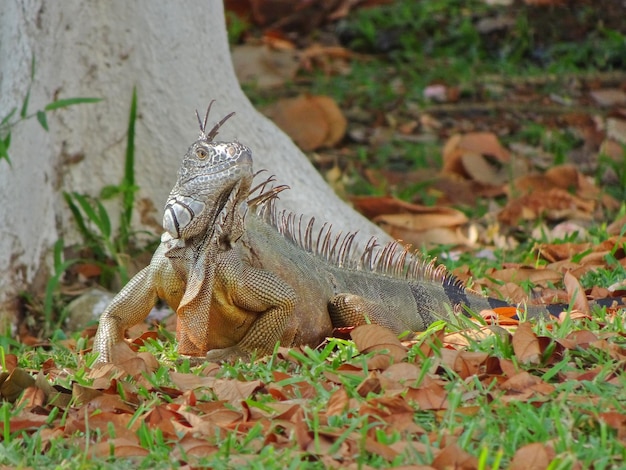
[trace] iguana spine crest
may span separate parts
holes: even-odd
[[[324,223],[315,236],[314,233],[315,217],[310,217],[307,222],[302,214],[298,215],[290,211],[277,209],[276,202],[281,191],[289,188],[283,185],[267,188],[274,180],[273,175],[251,191],[251,196],[258,190],[259,194],[248,199],[248,207],[272,226],[287,240],[299,248],[337,267],[361,271],[366,271],[399,279],[418,281],[431,281],[460,287],[464,287],[463,283],[447,270],[444,265],[437,265],[435,258],[429,259],[419,255],[410,245],[404,245],[394,241],[380,245],[376,237],[370,237],[360,255],[353,246],[358,232],[333,233],[332,224]]]

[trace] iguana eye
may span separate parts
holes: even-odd
[[[208,156],[208,152],[206,150],[202,148],[198,148],[196,151],[196,154],[198,158],[202,160],[206,158]]]

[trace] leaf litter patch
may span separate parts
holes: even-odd
[[[149,378],[160,365],[152,354],[125,347],[112,364],[85,369],[90,385],[71,380],[75,372],[48,360],[44,371],[19,368],[17,356],[7,354],[4,368],[0,374],[2,399],[13,401],[11,418],[7,422],[10,439],[23,439],[38,432],[42,451],[61,442],[77,444],[95,458],[146,458],[150,452],[142,436],[147,432],[158,432],[178,464],[194,466],[223,454],[219,444],[228,434],[241,445],[240,456],[259,454],[266,446],[331,466],[355,466],[362,456],[391,465],[422,465],[426,468],[480,468],[475,451],[481,445],[480,438],[458,441],[468,420],[488,411],[497,415],[511,402],[528,403],[536,407],[550,406],[563,384],[599,380],[620,387],[625,351],[622,334],[593,332],[585,328],[585,319],[561,318],[571,324],[573,331],[562,337],[538,335],[528,323],[480,325],[455,332],[430,331],[413,340],[401,342],[387,330],[376,325],[360,326],[350,332],[359,354],[333,369],[327,361],[311,366],[312,351],[280,348],[276,356],[259,360],[259,365],[277,361],[288,364],[287,372],[275,371],[264,379],[243,374],[229,379],[219,365],[207,364],[190,373],[167,367],[167,380],[161,385]],[[588,419],[605,427],[625,445],[626,414],[615,400],[599,414],[588,415]],[[507,457],[514,468],[534,450],[537,459],[550,463],[560,457],[553,442],[522,443]],[[492,350],[476,350],[470,345],[496,339],[511,348],[511,357],[503,357]],[[602,368],[579,356],[583,350],[607,356],[609,360]],[[577,400],[605,400],[589,392],[572,396],[571,408],[576,409]],[[71,389],[58,385],[60,378],[69,378]],[[559,320],[544,324],[549,330],[559,328]],[[439,425],[453,416],[458,426]],[[608,315],[605,321],[621,321],[619,317]],[[322,376],[312,370],[324,367]]]

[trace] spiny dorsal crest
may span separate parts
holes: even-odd
[[[279,211],[276,207],[276,201],[282,191],[290,188],[286,185],[272,186],[275,181],[275,176],[271,176],[250,191],[248,206],[256,214],[276,229],[287,241],[312,254],[319,257],[336,266],[351,269],[369,271],[401,279],[420,281],[430,281],[463,287],[462,282],[448,272],[444,265],[436,265],[436,259],[426,259],[408,245],[403,245],[398,242],[390,242],[381,246],[375,237],[371,237],[360,253],[353,249],[356,232],[334,234],[331,224],[325,223],[316,234],[314,228],[315,218],[311,218],[307,221],[301,216],[288,211]]]
[[[215,100],[211,100],[205,114],[204,120],[202,120],[197,110],[196,109],[196,114],[200,128],[200,134],[199,139],[205,140],[208,142],[212,142],[218,134],[219,130],[224,123],[231,117],[236,113],[232,112],[225,116],[222,120],[215,124],[208,134],[206,132],[206,128],[209,114],[212,106]]]

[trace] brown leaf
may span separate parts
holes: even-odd
[[[581,253],[591,248],[591,243],[556,243],[552,244],[546,243],[537,245],[534,249],[544,258],[551,263],[561,260],[568,260],[573,256]]]
[[[531,325],[527,322],[522,322],[518,327],[512,338],[512,343],[515,354],[521,364],[539,364],[541,360],[541,352],[538,339],[532,329]]]
[[[405,397],[408,401],[413,401],[418,405],[419,409],[426,410],[436,410],[447,409],[448,405],[447,398],[447,394],[444,388],[439,384],[431,379],[425,379],[423,383],[418,388],[410,387],[407,390]]]
[[[393,226],[412,231],[423,231],[441,227],[457,227],[468,222],[467,216],[461,212],[456,210],[442,207],[430,207],[429,210],[419,213],[387,214],[382,214],[373,218],[374,222]]]
[[[340,109],[332,98],[325,96],[300,95],[299,97],[280,100],[264,111],[282,130],[288,134],[301,149],[307,151],[322,147],[331,147],[337,144],[344,136],[347,126],[347,121]]]
[[[471,180],[490,185],[497,185],[505,183],[508,178],[507,172],[497,167],[492,163],[483,155],[470,152],[466,152],[461,157],[461,162],[466,173]]]
[[[92,387],[83,386],[75,382],[72,386],[72,396],[75,402],[75,406],[83,406],[92,400],[103,395],[103,392]]]
[[[598,418],[604,422],[609,426],[617,431],[618,439],[623,440],[626,436],[626,415],[622,413],[615,411],[608,411],[599,414]]]
[[[599,337],[594,333],[588,330],[580,330],[572,332],[565,338],[558,340],[563,346],[569,349],[579,348],[586,349],[588,348],[590,344],[594,343],[599,340]]]
[[[546,444],[537,442],[526,445],[517,450],[513,458],[509,470],[543,470],[547,468],[556,455],[552,447],[546,445]]]
[[[171,438],[176,437],[176,430],[174,426],[175,422],[181,423],[183,419],[181,414],[171,408],[170,405],[157,405],[149,410],[142,418],[142,421],[152,428],[160,429],[164,434],[166,438]]]
[[[464,167],[461,161],[462,156],[469,153],[490,156],[501,162],[508,162],[510,158],[510,154],[500,143],[496,135],[489,132],[474,132],[461,135],[458,134],[451,136],[445,144],[442,152],[444,161],[443,169],[444,173],[449,171],[461,174],[466,176]]]
[[[622,119],[614,118],[608,118],[606,122],[607,133],[607,137],[611,139],[616,141],[621,144],[626,144],[626,120]]]
[[[32,409],[36,407],[43,407],[46,403],[46,395],[42,389],[32,386],[25,389],[22,395],[17,403],[17,406],[23,406],[28,409]],[[59,406],[60,409],[65,407]]]
[[[568,271],[567,271],[564,276],[563,282],[570,298],[572,300],[571,305],[577,310],[585,314],[590,315],[591,313],[590,307],[583,288],[578,280]]]
[[[461,351],[453,351],[445,348],[441,350],[442,358],[442,363],[447,365],[459,375],[462,380],[473,375],[477,375],[480,369],[484,364],[488,356],[486,353]]]
[[[600,106],[607,107],[626,104],[626,93],[622,90],[618,88],[608,88],[604,89],[599,89],[590,91],[590,95]]]
[[[173,383],[179,388],[184,391],[191,390],[204,387],[212,387],[217,380],[213,377],[207,377],[199,376],[195,374],[187,373],[182,373],[174,371],[170,371],[170,377]]]
[[[299,67],[294,51],[287,49],[279,49],[267,47],[266,45],[250,45],[249,44],[232,47],[232,60],[236,75],[241,83],[252,83],[261,89],[271,88],[283,85],[286,82],[293,79],[297,72]]]
[[[559,188],[551,188],[553,189],[540,190],[525,194],[518,198],[509,200],[506,206],[498,215],[498,220],[503,223],[510,225],[515,225],[522,220],[534,220],[540,217],[544,217],[550,220],[556,220],[564,218],[576,218],[589,219],[591,214],[595,208],[596,202],[593,200],[585,200],[570,193],[566,190]]]
[[[89,409],[98,410],[115,413],[127,413],[131,414],[134,413],[135,409],[127,404],[119,395],[107,394],[103,394],[98,396],[93,397],[90,401],[86,403]]]
[[[109,437],[124,438],[132,440],[136,439],[136,432],[141,423],[137,420],[131,423],[133,417],[132,413],[122,413],[98,410],[92,413],[83,413],[76,415],[72,415],[65,427],[66,436],[78,432],[85,432],[87,428],[91,431],[99,431],[103,437]],[[110,428],[112,428],[114,436],[109,435]]]
[[[438,470],[456,469],[459,470],[473,470],[478,468],[478,459],[462,449],[456,444],[451,444],[442,449],[442,451],[435,458],[432,463],[433,467]]]
[[[18,359],[16,355],[11,353],[5,355],[5,359],[4,361],[5,367],[4,371],[10,373],[17,367],[18,363]]]
[[[48,419],[48,415],[38,414],[23,411],[16,416],[11,417],[9,424],[11,434],[12,433],[16,433],[23,430],[31,430],[35,431],[45,425]]]
[[[400,362],[390,365],[382,374],[382,376],[390,381],[397,382],[403,387],[409,383],[417,380],[421,373],[421,367],[412,363]]]
[[[394,450],[390,445],[383,444],[372,438],[368,436],[366,436],[364,443],[365,450],[375,455],[379,455],[388,461],[395,459],[399,454],[398,452]]]
[[[306,450],[311,442],[314,440],[304,420],[304,412],[301,407],[298,412],[294,415],[291,421],[294,425],[295,438],[301,450]]]
[[[545,382],[538,377],[532,375],[525,371],[521,371],[511,377],[501,384],[500,387],[504,390],[517,394],[531,396],[536,392],[544,394],[548,394],[554,392],[554,386]]]
[[[544,175],[547,180],[549,187],[555,187],[567,190],[575,190],[579,188],[579,183],[581,180],[581,174],[575,166],[568,164],[553,166],[547,170]]]
[[[326,412],[327,416],[342,415],[347,408],[349,401],[349,397],[345,389],[346,388],[341,387],[332,394],[329,399],[327,408]]]
[[[349,199],[356,209],[369,219],[373,219],[380,215],[399,214],[411,214],[427,216],[432,215],[437,217],[444,216],[448,220],[453,220],[445,225],[459,225],[467,222],[467,217],[461,212],[455,209],[446,207],[438,206],[434,207],[411,203],[389,196],[356,196]]]
[[[223,400],[232,403],[237,403],[248,398],[257,390],[263,386],[263,384],[260,380],[250,381],[241,381],[235,380],[217,379],[212,387],[219,400]]]
[[[117,458],[136,457],[144,457],[149,455],[149,451],[141,446],[136,440],[131,440],[127,438],[117,438],[106,441],[102,441],[89,448],[95,457],[106,458],[112,456]]]
[[[380,393],[382,389],[381,385],[380,380],[377,376],[370,373],[370,375],[361,382],[355,391],[362,397],[367,397],[371,393],[376,394]]]
[[[11,372],[4,375],[4,377],[0,376],[1,383],[0,386],[0,397],[10,402],[14,402],[23,391],[35,384],[35,379],[27,372],[23,369],[15,367]]]
[[[198,438],[188,434],[178,441],[176,446],[171,455],[173,460],[179,460],[183,462],[184,458],[195,457],[199,458],[208,457],[219,451],[219,447],[210,443],[205,439]]]
[[[407,349],[392,331],[379,325],[370,324],[368,325],[362,325],[357,327],[351,332],[351,336],[355,343],[359,352],[365,354],[369,352],[378,351],[382,352],[387,351],[390,356],[393,357],[394,361],[399,362],[406,358],[407,353]]]
[[[475,240],[467,236],[459,229],[455,229],[446,227],[429,229],[422,231],[413,230],[386,223],[385,218],[381,216],[378,221],[378,225],[393,238],[412,246],[430,246],[444,244],[454,246],[472,246]]]
[[[497,280],[505,282],[512,282],[518,284],[524,281],[529,281],[535,284],[547,286],[549,284],[558,283],[562,278],[561,273],[549,269],[541,268],[535,268],[522,265],[514,268],[510,268],[494,270],[489,272],[489,276]]]

